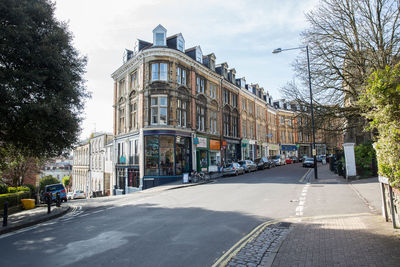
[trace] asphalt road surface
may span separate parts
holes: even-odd
[[[157,192],[143,192],[121,197],[113,197],[84,200],[70,202],[77,207],[70,213],[60,218],[4,236],[0,236],[0,266],[210,266],[227,250],[259,224],[269,220],[289,217],[368,212],[367,208],[359,203],[358,208],[350,207],[349,202],[359,201],[346,185],[340,184],[309,186],[307,200],[300,212],[298,200],[304,195],[305,182],[299,182],[308,169],[302,168],[300,163],[289,165],[238,176],[222,178],[213,183],[179,189]]]

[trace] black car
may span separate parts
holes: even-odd
[[[264,157],[259,158],[255,159],[255,161],[253,161],[257,164],[257,168],[259,169],[262,169],[271,168],[271,165],[268,159]]]

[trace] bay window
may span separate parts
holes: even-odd
[[[161,81],[167,81],[168,79],[168,64],[166,63],[152,63],[151,66],[152,73],[151,76],[151,80],[154,81],[160,80]]]

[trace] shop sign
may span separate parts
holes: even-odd
[[[126,157],[122,156],[120,158],[120,163],[124,164],[126,161]]]
[[[297,146],[295,145],[281,145],[281,150],[286,151],[295,151],[297,150]]]
[[[207,138],[198,137],[197,139],[198,139],[197,147],[200,148],[207,148]]]
[[[246,144],[250,142],[247,140],[242,140],[242,144]]]
[[[266,142],[262,143],[262,146],[267,147],[268,145],[268,143],[264,143]]]
[[[193,138],[193,144],[197,144],[195,145],[199,144],[199,138]]]
[[[279,150],[279,146],[275,144],[269,144],[269,150]]]
[[[222,141],[222,145],[225,146],[227,145],[227,143],[224,139],[224,141]]]
[[[249,140],[249,144],[254,145],[256,144],[256,141],[254,140]]]
[[[216,140],[209,140],[209,149],[212,150],[220,150],[220,141]]]

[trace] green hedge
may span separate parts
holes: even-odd
[[[16,193],[17,192],[17,188],[15,187],[8,187],[8,193]]]
[[[8,201],[8,205],[9,207],[16,206],[21,204],[20,200],[30,198],[30,194],[31,195],[29,191],[22,191],[24,192],[10,193],[4,194],[0,194],[0,209],[3,210],[5,201]]]

